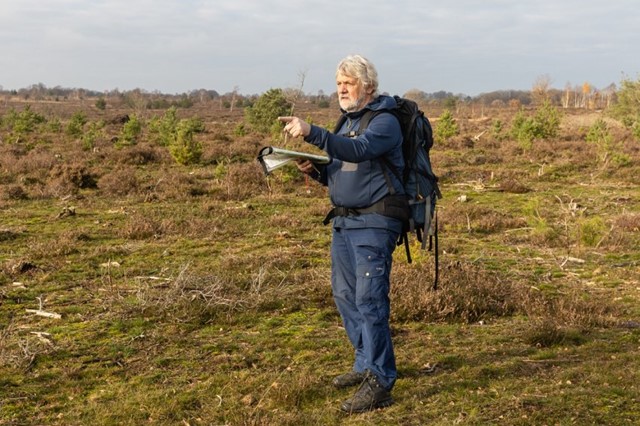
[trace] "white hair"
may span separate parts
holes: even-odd
[[[374,97],[376,97],[378,93],[378,75],[374,65],[366,58],[360,55],[350,55],[341,60],[337,67],[336,76],[339,74],[343,74],[357,79],[364,88],[367,93]]]

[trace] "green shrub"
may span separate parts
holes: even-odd
[[[202,144],[194,138],[194,134],[199,133],[203,130],[199,125],[197,120],[187,119],[182,119],[177,125],[174,139],[169,146],[169,150],[171,155],[177,163],[184,165],[199,163],[202,155]]]
[[[168,146],[170,153],[176,162],[184,165],[196,163],[200,161],[202,154],[202,146],[200,142],[196,141],[194,134],[205,132],[205,126],[202,119],[195,117],[184,119],[178,119],[177,114],[177,108],[173,105],[165,113],[162,118],[155,118],[150,122],[149,129],[154,136],[155,142],[162,146]]]
[[[120,147],[125,146],[129,146],[137,144],[138,139],[142,132],[142,123],[134,113],[130,117],[128,121],[124,124],[119,136],[116,146]]]
[[[504,139],[504,124],[501,120],[497,119],[493,122],[493,123],[491,132],[493,137],[497,140],[501,140]]]
[[[586,136],[586,141],[592,144],[597,145],[609,145],[612,139],[612,137],[609,132],[608,127],[605,121],[600,118],[594,122],[594,124],[590,127]]]
[[[240,123],[234,127],[234,135],[239,137],[246,136],[247,132],[247,131],[246,127],[244,123]]]
[[[146,104],[146,108],[149,109],[166,109],[171,107],[171,103],[166,99],[162,98],[161,99],[157,99],[149,100]]]
[[[556,137],[559,131],[561,122],[561,115],[558,109],[553,106],[549,101],[545,101],[543,105],[538,109],[534,117],[534,120],[538,133],[536,137],[542,139],[547,139]]]
[[[585,218],[578,223],[579,240],[584,246],[591,247],[596,247],[602,240],[605,236],[608,230],[604,220],[598,216]]]
[[[153,117],[149,124],[149,130],[152,134],[156,143],[162,146],[168,146],[175,138],[176,131],[178,123],[177,112],[177,107],[170,107],[164,114],[162,118]]]
[[[291,108],[291,103],[289,102],[281,89],[270,89],[258,98],[252,106],[245,108],[245,119],[252,129],[260,133],[280,134],[282,128],[280,123],[276,120],[280,116],[284,116],[289,115]]]
[[[228,168],[226,164],[223,162],[219,162],[216,166],[213,171],[214,180],[215,179],[219,181],[223,180],[226,176],[228,172]]]
[[[637,120],[633,126],[632,124],[631,130],[632,128],[632,133],[637,140],[640,140],[640,120]]]
[[[174,101],[172,104],[178,107],[187,109],[193,106],[193,100],[186,95],[182,95],[180,99],[178,101]]]
[[[47,126],[48,130],[54,133],[60,133],[62,130],[62,124],[59,118],[58,117],[54,117],[48,120]]]
[[[30,105],[26,105],[24,109],[20,112],[16,112],[14,108],[10,109],[3,121],[3,124],[13,133],[17,135],[22,135],[34,132],[39,124],[46,123],[45,117],[32,111]]]
[[[561,117],[560,113],[547,99],[543,104],[535,113],[533,117],[528,117],[523,109],[519,110],[514,117],[510,132],[512,137],[521,144],[524,149],[531,149],[534,140],[538,139],[543,140],[552,138],[557,136],[560,127]]]
[[[88,151],[93,149],[95,145],[96,140],[104,135],[102,128],[102,123],[90,122],[87,129],[81,136],[82,145],[83,149]]]
[[[605,161],[607,155],[611,153],[613,148],[613,138],[609,131],[607,124],[603,119],[597,119],[589,129],[586,138],[586,142],[596,146],[602,161]]]
[[[106,109],[106,105],[107,105],[106,101],[104,98],[100,97],[95,103],[96,108],[102,111],[103,111]]]
[[[434,139],[438,141],[443,142],[454,136],[459,135],[459,128],[455,120],[451,111],[448,109],[446,109],[439,118],[435,127],[434,134]]]
[[[76,111],[72,116],[66,128],[66,132],[69,136],[78,138],[82,136],[84,126],[88,121],[87,117],[85,113],[81,111]]]
[[[617,100],[612,106],[609,111],[610,115],[619,120],[627,127],[631,129],[636,138],[640,140],[640,79],[633,81],[626,78],[621,82],[621,87],[616,94]]]

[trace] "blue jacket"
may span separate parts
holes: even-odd
[[[364,133],[353,138],[342,136],[352,130],[358,130],[360,120],[366,110],[380,111],[394,109],[397,105],[393,97],[382,95],[372,101],[362,110],[351,113],[346,113],[347,119],[338,133],[334,134],[323,128],[313,125],[305,140],[326,152],[332,160],[328,165],[319,168],[320,173],[313,178],[328,186],[331,201],[334,206],[353,208],[369,207],[390,193],[382,168],[387,166],[382,161],[383,156],[396,172],[386,169],[388,175],[397,194],[405,193],[401,183],[396,177],[396,173],[401,175],[404,168],[402,149],[402,132],[397,118],[389,112],[380,113],[372,119]],[[333,222],[334,227],[345,228],[356,228],[371,227],[401,230],[401,221],[376,214],[365,214],[360,216],[336,217]]]

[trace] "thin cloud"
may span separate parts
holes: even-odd
[[[528,89],[538,75],[547,74],[562,87],[568,81],[605,86],[620,79],[621,71],[633,76],[640,71],[640,59],[632,53],[640,43],[636,29],[637,6],[634,0],[619,0],[605,4],[594,0],[549,1],[465,0],[434,5],[420,0],[383,1],[379,0],[360,1],[310,0],[293,3],[287,0],[102,0],[24,0],[18,1],[0,0],[0,41],[2,45],[0,84],[5,88],[18,88],[41,82],[51,86],[82,87],[99,90],[137,88],[177,93],[205,87],[224,93],[240,86],[241,93],[260,93],[272,87],[297,87],[300,72],[306,72],[305,91],[333,91],[333,75],[336,62],[346,54],[361,53],[371,58],[379,68],[382,90],[401,94],[412,88],[428,91],[444,90],[470,94],[503,89]]]

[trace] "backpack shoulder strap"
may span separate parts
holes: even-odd
[[[338,120],[334,128],[334,129],[333,133],[336,134],[339,132],[344,123],[345,123],[347,118],[345,114],[342,114],[338,119]]]
[[[362,134],[368,127],[372,119],[384,111],[377,111],[367,110],[362,116],[359,123],[358,134]]]

